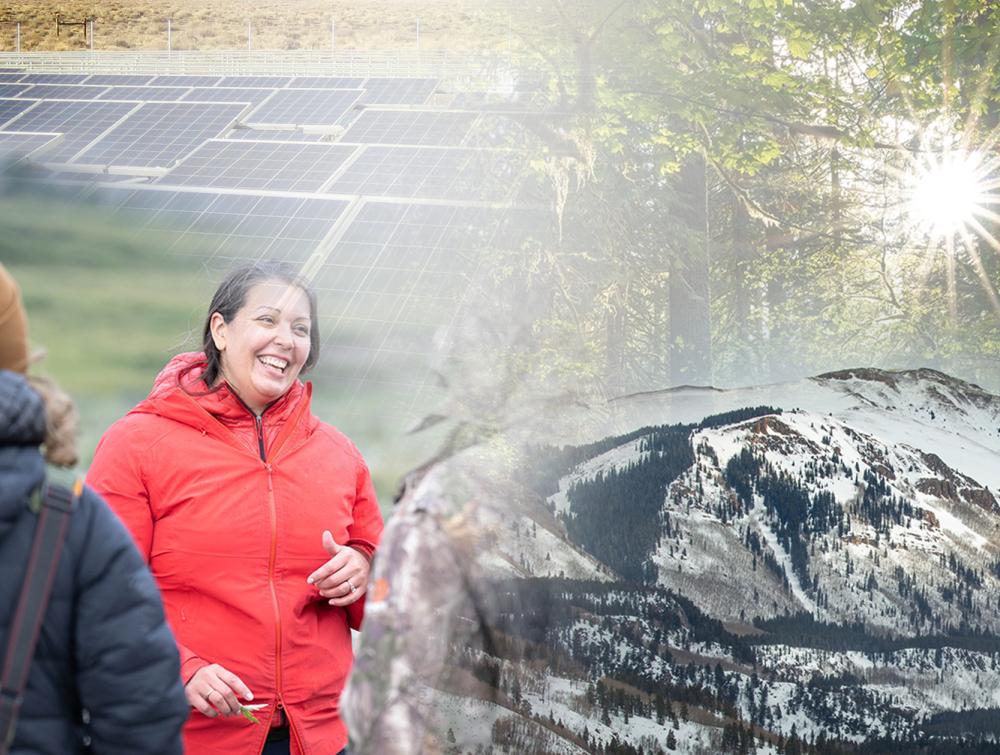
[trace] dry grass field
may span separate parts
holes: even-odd
[[[419,49],[480,50],[504,49],[512,40],[511,4],[487,0],[271,0],[111,0],[103,3],[92,0],[58,0],[54,2],[11,1],[0,10],[0,50],[13,51],[16,44],[16,24],[20,21],[21,51],[81,50],[90,47],[82,26],[57,27],[57,18],[72,21],[94,18],[94,50],[167,49],[167,19],[171,20],[172,50],[247,49],[249,23],[253,50],[330,49],[334,38],[338,49],[417,49],[419,20]]]

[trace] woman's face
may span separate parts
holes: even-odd
[[[249,289],[243,306],[227,324],[221,314],[213,313],[211,320],[211,334],[221,356],[221,373],[243,401],[258,415],[270,404],[282,396],[295,382],[309,354],[311,323],[309,301],[302,289],[282,281],[263,281]]]

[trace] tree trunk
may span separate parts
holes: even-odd
[[[706,165],[704,157],[701,153],[690,155],[679,173],[679,189],[678,212],[685,228],[684,238],[670,265],[669,288],[670,325],[669,344],[671,385],[710,385],[712,380],[711,328],[710,313],[709,260],[707,238]]]
[[[625,316],[625,304],[620,285],[616,284],[615,291],[609,302],[609,310],[606,314],[605,375],[605,384],[609,395],[618,395],[624,391]]]
[[[754,357],[754,339],[750,324],[751,303],[753,294],[750,288],[749,278],[753,256],[753,243],[750,233],[750,218],[745,203],[734,193],[732,197],[732,224],[733,228],[732,253],[733,260],[732,283],[734,295],[734,322],[736,331],[733,335],[737,357],[737,374],[748,376],[756,372],[757,363]]]
[[[767,359],[769,380],[774,383],[787,378],[787,366],[790,355],[786,323],[788,318],[785,310],[787,302],[786,275],[782,269],[774,268],[768,278],[767,289]],[[769,227],[766,232],[768,260],[773,260],[778,248],[778,239],[779,231],[774,227]]]

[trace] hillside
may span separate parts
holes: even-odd
[[[477,722],[461,728],[465,752],[491,745],[504,752],[924,752],[985,751],[1000,733],[1000,556],[997,460],[1000,398],[937,371],[852,370],[791,384],[734,391],[683,389],[616,399],[606,429],[570,445],[533,447],[524,476],[531,490],[518,507],[496,491],[501,517],[503,537],[492,538],[477,560],[495,586],[494,652],[462,650],[455,663],[479,680],[493,681],[491,694],[451,688],[442,715],[456,722],[474,706]]]
[[[334,39],[340,49],[416,49],[418,20],[420,49],[499,50],[510,44],[509,7],[478,0],[362,0],[350,3],[309,0],[199,3],[192,0],[117,0],[105,4],[84,0],[67,0],[56,4],[16,1],[5,6],[0,27],[0,49],[15,50],[16,23],[21,22],[21,51],[87,50],[89,43],[82,26],[57,27],[57,17],[68,22],[94,18],[94,48],[100,50],[167,50],[167,19],[171,19],[172,50],[248,49],[248,23],[253,50],[329,50]]]

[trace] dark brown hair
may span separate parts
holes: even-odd
[[[228,324],[238,311],[244,306],[249,290],[258,284],[274,281],[280,281],[301,289],[308,299],[310,312],[310,350],[301,372],[306,372],[318,362],[320,350],[317,299],[315,292],[293,267],[285,263],[262,261],[239,267],[230,272],[218,287],[210,303],[203,330],[203,349],[207,359],[207,365],[202,377],[210,389],[218,379],[221,369],[221,355],[215,344],[211,330],[211,322],[214,314],[219,313]]]

